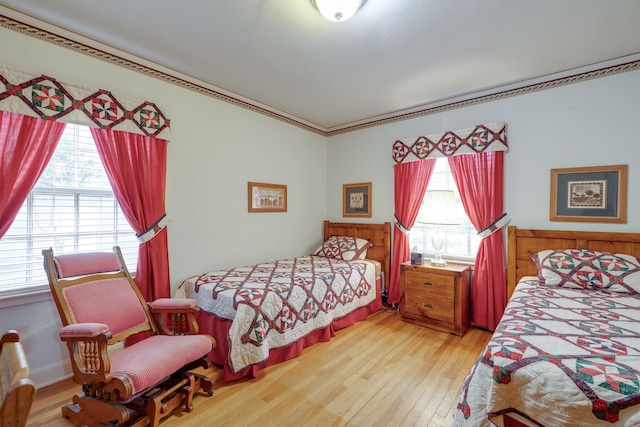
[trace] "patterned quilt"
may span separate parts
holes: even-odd
[[[212,272],[186,280],[182,285],[186,297],[196,299],[201,309],[220,318],[232,320],[229,336],[230,351],[228,364],[236,372],[267,359],[270,349],[289,345],[313,331],[328,326],[333,320],[347,315],[356,309],[367,305],[376,299],[376,279],[375,264],[365,261],[348,261],[318,256],[306,256],[296,258]]]
[[[640,423],[640,390],[640,295],[599,290],[570,289],[538,286],[536,277],[526,277],[519,283],[491,340],[463,383],[454,415],[454,426],[479,426],[504,425],[503,414],[516,414],[528,420],[532,425],[553,426],[636,426]]]

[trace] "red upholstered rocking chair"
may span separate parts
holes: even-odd
[[[190,412],[193,408],[193,398],[201,390],[212,396],[214,382],[193,372],[194,368],[211,366],[206,354],[217,345],[211,336],[199,334],[194,314],[198,311],[195,301],[188,299],[160,299],[150,303],[145,301],[128,271],[119,248],[115,247],[113,252],[100,252],[54,256],[52,249],[43,250],[45,268],[53,296],[63,324],[59,335],[69,349],[75,382],[82,385],[82,391],[74,396],[73,403],[62,407],[63,415],[79,425],[94,426],[115,425],[158,426],[160,420],[182,405]],[[140,332],[146,332],[149,337],[114,352],[108,352],[110,346]]]

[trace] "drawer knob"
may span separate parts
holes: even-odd
[[[424,283],[423,281],[423,286],[428,287],[434,287],[434,283],[433,282],[425,281]]]
[[[428,310],[433,309],[433,305],[431,304],[423,303],[422,306],[423,308]]]

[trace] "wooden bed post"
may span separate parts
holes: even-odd
[[[507,251],[508,249],[507,272],[507,301],[511,298],[517,283],[516,278],[516,258],[517,254],[516,241],[516,226],[508,226],[508,243]]]

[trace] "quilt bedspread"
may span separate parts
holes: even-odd
[[[188,279],[181,284],[187,297],[196,299],[201,310],[233,322],[229,331],[230,354],[228,362],[234,373],[267,359],[271,348],[279,348],[289,345],[313,331],[330,325],[333,320],[347,315],[356,309],[367,305],[376,299],[376,278],[375,265],[366,261],[347,261],[317,256],[305,256],[295,258],[212,272]]]
[[[482,426],[503,425],[503,415],[509,413],[523,417],[534,425],[551,426],[623,426],[640,425],[640,406],[633,406],[640,403],[640,295],[605,291],[570,289],[538,286],[536,278],[528,277],[519,283],[490,342],[468,375],[462,387],[454,415],[454,426]]]

